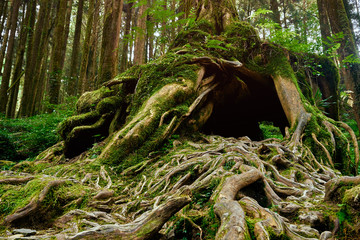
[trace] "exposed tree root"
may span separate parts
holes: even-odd
[[[10,225],[14,223],[32,215],[36,215],[40,213],[40,208],[42,205],[48,194],[51,190],[51,189],[59,186],[67,182],[65,181],[67,180],[53,180],[55,181],[50,181],[37,197],[31,200],[31,202],[24,207],[15,211],[16,212],[12,214],[7,216],[4,220],[4,224],[6,225]]]
[[[106,239],[117,239],[121,238],[132,239],[151,239],[161,228],[165,222],[167,222],[170,217],[182,208],[191,201],[190,197],[184,193],[179,193],[175,195],[170,197],[166,202],[150,212],[147,212],[142,215],[133,222],[128,224],[122,225],[114,224],[116,225],[101,225],[87,231],[82,232],[68,239],[97,239],[106,237]]]

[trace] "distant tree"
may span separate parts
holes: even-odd
[[[104,21],[102,41],[100,59],[99,74],[98,81],[98,85],[111,79],[117,74],[118,53],[119,41],[119,37],[121,25],[121,20],[123,4],[123,0],[105,0],[105,6]]]
[[[131,2],[127,4],[125,4],[123,9],[126,14],[125,19],[125,28],[123,34],[123,44],[121,57],[120,66],[120,72],[124,72],[128,67],[129,66],[128,61],[129,42],[131,38],[129,35],[130,34],[132,15],[133,10],[132,12],[133,4],[135,4]]]
[[[15,40],[15,36],[17,24],[18,16],[19,9],[21,2],[20,0],[13,0],[12,4],[12,8],[10,20],[10,31],[11,31],[8,42],[5,62],[0,89],[0,113],[6,113],[6,109],[8,98],[8,91],[11,73],[14,48]]]
[[[30,116],[34,113],[35,98],[38,85],[38,78],[39,74],[43,57],[43,52],[47,37],[48,33],[48,28],[50,20],[50,13],[51,5],[50,1],[44,0],[40,0],[40,7],[37,18],[34,33],[32,40],[29,44],[31,52],[28,48],[26,64],[25,69],[25,77],[23,89],[23,93],[19,112],[19,116]]]
[[[49,102],[52,104],[59,104],[59,97],[61,81],[62,73],[64,62],[64,42],[66,37],[66,33],[65,28],[66,18],[67,0],[60,0],[57,10],[55,26],[53,39],[54,45],[52,51],[51,57],[51,61],[49,73],[50,74],[49,79]]]
[[[82,24],[83,8],[84,4],[84,0],[79,0],[78,4],[76,20],[74,38],[72,47],[72,51],[70,67],[69,82],[68,81],[67,93],[71,96],[72,96],[76,95],[77,91],[76,90],[76,84],[78,80],[79,59],[80,47],[81,28]]]
[[[82,54],[79,73],[79,80],[78,93],[81,94],[85,92],[86,88],[86,74],[90,49],[90,41],[93,24],[95,8],[95,0],[90,0],[89,3],[89,7],[87,21],[85,33],[85,37],[82,49]]]
[[[24,73],[23,66],[24,57],[26,48],[26,44],[27,40],[31,38],[32,34],[32,30],[34,25],[36,13],[36,0],[30,0],[27,4],[26,12],[26,16],[21,24],[21,28],[19,37],[19,41],[17,49],[16,58],[12,79],[11,85],[9,89],[9,100],[6,112],[6,116],[10,118],[14,118],[15,116],[16,105],[17,101],[20,83],[20,80]],[[29,43],[28,48],[31,47]],[[29,42],[30,43],[31,39]]]
[[[137,27],[135,40],[134,51],[134,64],[137,65],[145,63],[145,47],[146,27],[146,11],[147,5],[148,4],[144,3],[139,6],[137,17],[137,22],[136,27]]]

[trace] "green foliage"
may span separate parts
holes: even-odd
[[[346,204],[338,204],[339,208],[340,206],[341,208],[336,214],[339,220],[339,223],[340,225],[346,221],[351,221],[351,215],[349,213],[348,208]]]
[[[68,102],[60,105],[53,106],[54,111],[51,113],[40,114],[32,117],[17,119],[8,119],[4,117],[0,117],[0,160],[22,160],[35,157],[41,152],[53,145],[60,139],[56,132],[57,125],[66,118],[73,114],[75,107],[75,99],[68,99]]]
[[[283,136],[279,128],[280,127],[276,127],[270,122],[269,122],[264,121],[260,123],[260,128],[263,134],[264,138],[264,139],[273,138],[283,139]]]

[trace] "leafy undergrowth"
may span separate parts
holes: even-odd
[[[33,117],[14,119],[8,119],[3,116],[0,116],[0,160],[18,161],[33,158],[46,149],[55,144],[59,141],[59,137],[56,131],[56,129],[59,123],[74,113],[76,100],[75,98],[68,98],[65,104],[58,105],[52,113],[47,113],[33,116]],[[3,169],[9,168],[9,164],[5,163],[0,166]]]
[[[0,204],[0,216],[5,227],[0,234],[4,236],[14,228],[27,227],[39,230],[35,238],[64,237],[79,239],[95,230],[100,234],[113,228],[120,229],[134,225],[139,228],[148,214],[160,209],[176,196],[185,194],[192,199],[175,214],[164,221],[160,231],[149,239],[214,239],[222,225],[225,215],[219,216],[219,202],[223,199],[219,195],[229,179],[252,172],[260,174],[261,178],[238,191],[234,201],[240,204],[245,213],[244,222],[249,230],[247,237],[254,240],[259,230],[259,223],[275,239],[318,239],[323,232],[337,230],[339,235],[346,231],[348,236],[354,236],[359,229],[351,227],[359,217],[349,202],[331,201],[324,201],[325,182],[341,175],[325,165],[320,165],[309,154],[304,152],[302,157],[294,155],[288,148],[283,140],[275,139],[254,142],[245,137],[240,139],[198,135],[189,139],[182,138],[176,135],[167,142],[161,150],[141,159],[134,159],[133,165],[118,173],[114,167],[104,165],[92,155],[97,154],[93,149],[73,159],[65,159],[58,151],[54,151],[59,145],[42,153],[42,157],[34,161],[24,161],[9,169],[0,173],[0,193],[2,197]],[[99,143],[96,149],[101,149],[103,145]],[[124,164],[132,163],[129,158]],[[16,179],[24,180],[20,184]]]

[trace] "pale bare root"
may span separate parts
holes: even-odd
[[[100,225],[93,228],[89,230],[81,232],[68,239],[97,239],[101,238],[112,239],[118,239],[122,238],[131,239],[152,239],[153,236],[156,235],[161,228],[175,213],[181,209],[191,201],[188,190],[184,189],[185,190],[173,195],[162,204],[160,206],[149,212],[147,212],[142,215],[134,221],[128,224],[118,225],[120,224],[104,225]]]
[[[245,215],[243,210],[239,203],[235,199],[237,192],[243,188],[255,182],[260,179],[262,179],[262,174],[258,170],[254,169],[239,175],[235,175],[227,178],[220,192],[216,202],[214,206],[214,210],[221,220],[221,224],[216,235],[216,239],[246,239],[249,235],[245,219]]]

